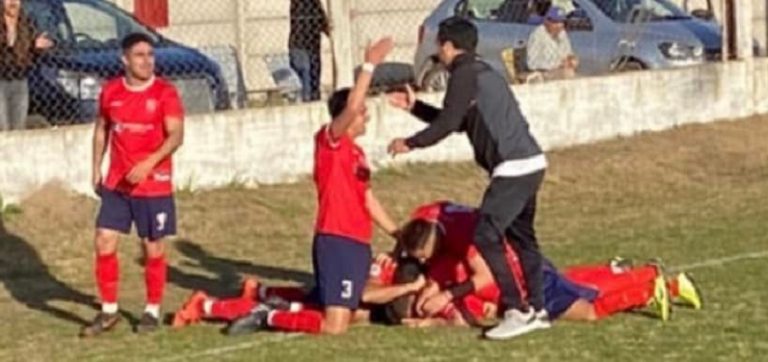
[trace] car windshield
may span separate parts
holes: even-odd
[[[623,23],[636,22],[682,20],[691,18],[683,10],[666,0],[592,0],[593,3],[606,15],[614,21]]]

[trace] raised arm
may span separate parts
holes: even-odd
[[[103,162],[103,158],[106,151],[107,140],[108,136],[108,121],[103,117],[99,117],[95,122],[93,138],[92,139],[92,186],[97,193],[102,181],[101,166]]]

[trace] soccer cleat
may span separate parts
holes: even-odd
[[[267,328],[269,313],[273,311],[272,307],[264,303],[262,303],[256,307],[246,316],[238,319],[231,323],[225,330],[225,334],[232,336],[250,334],[263,329]]]
[[[134,328],[135,332],[141,334],[153,332],[159,328],[160,324],[158,319],[151,314],[145,312],[139,321]]]
[[[692,278],[686,273],[680,273],[676,278],[678,285],[678,298],[679,300],[697,310],[701,309],[703,304],[700,292]]]
[[[248,277],[243,280],[242,287],[241,298],[256,301],[258,302],[259,298],[259,288],[260,284],[258,279],[254,277]]]
[[[180,309],[174,314],[172,325],[173,328],[179,328],[198,323],[204,315],[203,304],[208,297],[206,293],[202,291],[196,291],[191,295]]]
[[[81,338],[85,338],[94,337],[99,335],[105,332],[111,331],[114,327],[121,319],[120,315],[117,313],[108,313],[100,312],[90,324],[85,326],[81,329],[80,336]]]
[[[493,340],[501,340],[513,338],[536,330],[549,328],[549,322],[542,322],[540,312],[536,312],[531,310],[524,312],[514,309],[505,312],[504,319],[495,327],[489,330],[484,333],[485,338]]]
[[[654,285],[653,296],[649,303],[649,307],[651,307],[662,321],[669,321],[671,310],[669,294],[664,276],[659,274],[654,281]]]

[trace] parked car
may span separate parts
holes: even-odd
[[[699,64],[708,60],[720,59],[722,46],[721,30],[716,23],[692,17],[667,0],[573,0],[575,10],[568,15],[566,27],[575,52],[580,58],[579,74],[589,75],[620,71],[669,68]],[[437,50],[436,37],[439,23],[446,18],[456,15],[468,18],[475,23],[480,34],[478,52],[491,66],[507,76],[502,53],[510,49],[525,49],[529,35],[536,26],[530,24],[531,9],[535,8],[532,0],[443,0],[425,21],[419,31],[419,43],[414,63],[417,85],[428,90],[440,90],[446,86],[446,73],[439,64],[435,54]]]
[[[155,54],[158,74],[172,81],[178,88],[188,113],[208,112],[230,108],[242,99],[232,99],[219,65],[196,50],[168,39],[138,22],[133,16],[109,2],[101,0],[25,0],[23,4],[26,12],[37,26],[39,32],[45,32],[56,43],[55,47],[39,58],[30,75],[30,114],[42,116],[50,125],[91,122],[97,115],[97,102],[103,81],[122,74],[122,66],[119,41],[126,35],[133,32],[142,32],[151,36],[156,42]]]

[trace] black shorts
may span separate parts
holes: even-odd
[[[334,235],[319,234],[314,237],[313,248],[313,265],[316,285],[310,294],[310,300],[323,307],[333,306],[344,307],[354,310],[358,308],[369,273],[372,255],[370,245],[364,244],[348,238]]]
[[[102,187],[99,191],[101,199],[101,205],[96,223],[96,228],[112,230],[125,234],[130,232],[132,224],[135,224],[137,233],[140,238],[155,241],[176,233],[176,217],[175,204],[173,196],[153,197],[136,197]]]

